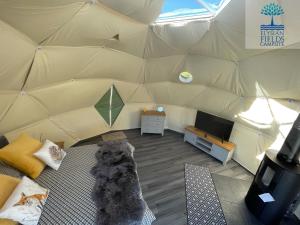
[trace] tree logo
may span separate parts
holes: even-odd
[[[271,16],[271,24],[269,25],[273,26],[275,25],[274,22],[274,16],[279,16],[284,14],[284,10],[283,10],[282,6],[278,5],[280,4],[271,3],[266,5],[265,5],[261,11],[261,13],[262,15]]]
[[[274,3],[269,3],[264,6],[261,10],[261,14],[266,16],[270,16],[271,18],[271,23],[266,25],[262,25],[260,26],[261,32],[261,40],[260,45],[265,47],[278,46],[284,46],[284,32],[285,26],[282,24],[275,24],[274,19],[275,16],[279,16],[284,15],[284,11],[282,6],[278,4]]]

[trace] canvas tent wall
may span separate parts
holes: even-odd
[[[167,128],[182,132],[185,125],[193,125],[197,109],[236,121],[231,140],[237,144],[235,159],[254,173],[259,163],[258,157],[269,147],[278,149],[288,132],[300,109],[300,82],[299,69],[300,49],[286,49],[269,51],[261,50],[248,50],[244,48],[245,31],[244,0],[233,0],[212,20],[202,20],[164,24],[153,23],[159,14],[164,0],[125,0],[121,2],[116,0],[83,1],[79,0],[12,0],[0,0],[0,132],[6,134],[11,141],[21,132],[27,132],[38,138],[48,138],[56,141],[65,140],[67,147],[80,140],[112,130],[138,128],[140,110],[161,105],[165,106],[167,113]],[[106,94],[113,84],[125,104],[113,126],[109,126],[93,106]],[[177,76],[183,71],[190,71],[194,77],[192,84],[181,84]],[[298,44],[295,40],[294,46]]]

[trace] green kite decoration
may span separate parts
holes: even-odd
[[[114,85],[113,85],[96,104],[95,108],[98,112],[103,118],[109,126],[113,126],[113,125],[124,106],[125,105],[122,99]]]

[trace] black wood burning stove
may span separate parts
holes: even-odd
[[[274,225],[279,224],[283,217],[287,212],[290,206],[297,197],[300,192],[300,168],[299,164],[300,148],[300,115],[299,115],[281,149],[278,154],[271,150],[267,151],[265,157],[261,163],[253,182],[246,196],[245,201],[248,208],[264,225]],[[266,194],[271,199],[264,199],[262,194]]]

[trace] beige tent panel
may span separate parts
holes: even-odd
[[[72,79],[89,78],[107,78],[135,82],[142,82],[143,78],[142,73],[144,69],[144,60],[140,58],[121,52],[115,50],[95,47],[42,47],[37,53],[26,85],[26,89],[30,89]]]
[[[245,0],[231,0],[223,10],[217,15],[215,19],[217,22],[218,29],[221,31],[225,39],[229,42],[231,47],[233,48],[239,59],[242,59],[254,55],[262,53],[267,50],[263,50],[255,49],[256,50],[245,49],[245,10]]]
[[[182,55],[177,55],[173,56],[151,59],[147,59],[146,70],[146,82],[148,83],[169,81],[176,82],[180,82],[178,78],[180,73],[184,71],[190,72],[193,76],[193,80],[192,84],[202,84],[222,89],[240,95],[241,89],[239,82],[239,73],[237,64],[231,61],[214,58],[205,56],[193,55],[186,56]]]
[[[154,21],[158,16],[160,12],[160,10],[163,4],[163,0],[138,0],[140,1],[132,0],[121,0],[123,1],[115,0],[97,0],[120,12],[123,14],[131,17],[146,24],[148,24]]]
[[[8,111],[11,106],[12,106],[14,102],[17,98],[19,94],[19,92],[7,91],[0,91],[0,121],[1,121]]]
[[[130,104],[126,104],[122,110],[114,124],[111,129],[115,130],[119,130],[139,128],[140,126],[140,115],[142,110],[145,109],[154,109],[155,107],[155,105],[150,103],[149,104],[145,103],[134,103]]]
[[[254,129],[252,129],[239,123],[235,123],[231,136],[230,140],[236,144],[236,149],[234,155],[234,159],[254,174],[255,174],[260,164],[260,159],[262,155],[269,147],[272,142],[272,138]]]
[[[245,31],[245,0],[231,0],[225,8],[217,15],[215,19],[217,22],[218,29],[222,32],[222,34],[237,55],[239,60],[243,59],[260,54],[271,50],[265,49],[246,49],[245,46]],[[256,35],[251,38],[257,38]],[[250,37],[248,33],[247,39]]]
[[[287,124],[292,125],[295,120],[296,120],[298,113],[299,111],[300,113],[300,102],[294,101],[283,100],[277,99],[269,99],[269,106],[275,121],[279,124]]]
[[[299,2],[294,2],[297,4],[290,4],[286,1],[284,1],[281,3],[286,12],[290,12],[285,14],[284,18],[286,26],[286,30],[287,30],[285,42],[286,43],[289,45],[294,45],[294,48],[296,48],[300,49],[299,42],[300,44],[300,31],[299,27],[300,21],[299,6],[300,6]],[[298,47],[297,45],[298,42]]]
[[[86,107],[88,108],[83,108],[68,112],[52,117],[51,116],[51,121],[59,126],[63,128],[63,130],[71,136],[76,138],[78,140],[82,140],[111,130],[104,120],[94,107]]]
[[[74,110],[91,106],[97,103],[97,102],[108,90],[113,83],[113,81],[109,79],[105,80],[99,79],[84,79],[80,80],[72,80],[45,88],[37,89],[27,92],[32,96],[38,100],[48,111],[50,115],[54,115]]]
[[[46,120],[39,121],[30,125],[7,133],[4,135],[11,141],[18,137],[21,133],[26,133],[39,140],[43,140],[48,139],[55,142],[62,141],[64,142],[65,148],[67,148],[79,141],[78,139],[74,138],[68,134],[49,119],[44,119]]]
[[[159,39],[163,40],[168,46],[172,46],[185,52],[191,47],[193,46],[201,40],[205,34],[209,30],[210,22],[208,21],[197,20],[195,21],[185,22],[180,21],[168,24],[155,24],[155,26],[152,26],[152,29]]]
[[[242,60],[253,56],[262,54],[266,52],[271,51],[270,49],[245,49],[245,30],[243,29],[242,31],[238,30],[234,27],[232,27],[227,24],[222,22],[223,21],[218,22],[218,28],[222,34],[224,38],[231,47],[239,60]],[[256,38],[258,37],[254,37],[252,38]]]
[[[239,104],[240,99],[241,98],[229,92],[217,89],[216,88],[206,87],[206,89],[198,95],[193,98],[192,97],[187,105],[190,108],[194,108],[223,117],[229,119],[233,119],[234,115],[232,113],[233,109]]]
[[[35,44],[29,39],[8,25],[1,21],[0,22],[0,33],[1,31],[0,40],[0,62],[1,60],[0,69],[0,90],[20,90],[25,80],[26,75],[31,63],[35,53]]]
[[[130,103],[153,103],[154,101],[152,96],[144,84],[139,84],[139,85],[132,95],[128,98],[127,102]]]
[[[273,116],[269,106],[269,101],[268,99],[263,97],[259,98],[253,98],[247,97],[249,98],[241,98],[240,104],[238,109],[234,110],[236,111],[236,120],[240,121],[241,123],[248,124],[248,126],[253,127],[257,129],[264,130],[272,129],[272,125],[274,122]]]
[[[277,141],[282,141],[282,143],[279,142],[274,144],[273,148],[279,150],[287,136],[292,127],[292,126],[298,115],[300,111],[300,102],[284,100],[276,99],[268,99],[270,110],[272,114],[273,120],[273,124],[272,129],[269,133],[270,135],[275,136],[277,135]]]
[[[66,3],[63,1],[55,1],[54,4],[49,1],[43,1],[29,0],[23,1],[19,0],[11,1],[6,1],[0,0],[0,19],[6,22],[27,35],[35,41],[39,43],[55,32],[76,14],[79,9],[85,4],[84,2]]]
[[[184,50],[177,49],[176,47],[170,45],[158,37],[153,30],[153,27],[151,26],[150,25],[147,36],[147,41],[145,47],[144,57],[147,58],[152,58],[165,57],[175,55],[185,54]]]
[[[50,118],[35,122],[27,126],[5,133],[9,140],[13,140],[15,138],[21,133],[26,132],[38,139],[45,139],[46,138],[55,141],[65,141],[66,148],[67,147],[83,139],[101,134],[113,129],[113,130],[128,129],[136,128],[140,127],[140,113],[144,108],[151,109],[155,107],[155,105],[150,103],[151,104],[140,103],[142,104],[131,104],[125,105],[114,125],[111,129],[96,110],[92,107],[83,108],[58,115]]]
[[[236,115],[231,113],[238,111],[237,107],[240,108],[240,98],[232,93],[209,87],[202,85],[188,85],[166,82],[161,83],[147,84],[146,86],[150,93],[153,97],[156,103],[161,104],[167,104],[174,105],[185,106],[189,108],[194,108],[206,111],[212,113],[224,116],[231,119]]]
[[[238,61],[239,59],[237,54],[230,44],[226,39],[223,34],[218,27],[218,23],[219,22],[215,21],[211,23],[209,31],[205,33],[205,34],[201,40],[201,41],[196,44],[190,48],[189,53],[202,55],[214,57],[233,61]]]
[[[168,24],[156,24],[150,27],[145,54],[145,57],[149,58],[156,57],[161,57],[173,55],[178,54],[186,54],[191,46],[193,46],[201,40],[204,35],[209,29],[210,22],[206,21],[193,21],[189,22],[176,22]]]
[[[146,64],[145,79],[146,83],[160,82],[167,81],[171,81],[176,82],[178,79],[180,72],[182,72],[184,68],[184,65],[186,57],[185,55],[173,55],[175,56],[164,57],[160,58],[148,59]]]
[[[52,121],[59,126],[63,127],[64,130],[73,137],[77,137],[81,139],[85,139],[94,136],[104,133],[110,130],[116,130],[136,128],[140,127],[140,112],[145,108],[152,108],[155,106],[152,104],[147,104],[143,103],[141,104],[129,104],[125,105],[117,119],[114,125],[110,128],[101,116],[94,107],[83,108],[59,115],[51,118]]]
[[[0,64],[0,71],[1,69],[0,76],[0,90],[21,90],[25,82],[27,74],[29,70],[32,60],[34,53],[29,57],[20,63],[19,65],[15,64],[14,67],[11,63],[11,65],[5,64]],[[9,54],[6,55],[9,56]],[[7,61],[5,60],[4,60],[2,61]],[[1,48],[1,43],[0,46]]]
[[[174,105],[178,105],[183,106],[190,105],[192,101],[204,92],[207,88],[206,86],[202,85],[190,85],[175,83],[169,82],[168,85],[169,99],[170,99],[167,103],[167,104]],[[152,84],[155,85],[157,84]]]
[[[275,51],[261,55],[250,58],[240,63],[240,74],[241,83],[243,91],[243,95],[248,96],[261,96],[265,95],[272,98],[289,98],[293,99],[300,100],[300,75],[299,77],[300,66],[299,62],[300,52],[297,50],[282,50],[278,51]]]
[[[264,97],[256,98],[246,97],[248,98],[241,98],[239,103],[232,111],[232,115],[236,115],[235,116],[234,120],[252,129],[256,130],[272,137],[277,137],[284,140],[287,136],[292,126],[292,125],[300,111],[299,102],[293,101],[273,99],[269,99]],[[277,145],[276,148],[282,147]]]
[[[114,84],[125,104],[129,101],[129,100],[135,93],[139,89],[140,85],[135,83],[131,83],[111,80],[109,79],[82,79],[80,80],[72,80],[68,82],[62,83],[52,86],[46,88],[36,89],[32,91],[28,92],[28,94],[36,99],[48,112],[50,116],[55,116],[59,114],[68,113],[75,110],[94,106],[109,89]],[[140,96],[146,98],[151,98],[147,92],[142,93],[149,96]]]
[[[94,4],[87,4],[67,23],[57,32],[44,42],[45,45],[81,46],[105,46],[133,54],[133,55],[142,56],[144,51],[143,50],[145,44],[148,26],[137,22],[108,8],[98,3]]]
[[[171,100],[169,89],[169,83],[167,82],[159,82],[161,83],[157,83],[145,84],[145,85],[148,91],[153,98],[155,103],[160,104],[168,104]]]
[[[238,65],[234,62],[210,57],[197,55],[198,56],[188,56],[186,60],[186,64],[185,69],[193,75],[193,80],[192,84],[203,84],[214,87],[222,89],[236,94],[240,94],[239,74],[238,69]]]
[[[220,115],[226,118],[233,119],[234,115],[231,113],[238,110],[234,109],[240,106],[240,97],[229,92],[214,88],[202,85],[188,85],[176,83],[168,82],[162,82],[158,83],[145,84],[149,92],[153,97],[154,101],[158,104],[185,106],[189,108],[194,108],[198,109],[215,114]]]
[[[230,0],[227,5],[223,8],[215,18],[214,20],[215,20],[223,24],[226,24],[227,26],[235,28],[237,30],[242,31],[240,32],[244,31],[245,23],[245,0]]]
[[[190,108],[172,105],[164,105],[165,110],[167,115],[166,120],[166,127],[169,129],[174,130],[178,132],[184,132],[184,128],[189,125],[194,125],[197,111],[196,109],[192,109]]]
[[[131,101],[132,96],[136,94],[136,92],[140,87],[141,85],[137,83],[132,83],[120,81],[113,81],[113,83],[122,99],[125,104]],[[149,98],[149,94],[146,92],[140,92],[142,94],[146,94],[143,96],[138,96],[140,97],[144,97],[142,98],[147,99]]]
[[[11,106],[4,117],[1,119],[0,124],[0,133],[4,133],[23,127],[31,124],[46,118],[48,117],[48,113],[46,108],[33,98],[28,95],[25,93],[21,92],[17,98]]]
[[[139,85],[140,84],[134,83],[119,81],[114,80],[113,83],[122,99],[124,103],[127,103],[130,98],[135,92],[138,89]]]

